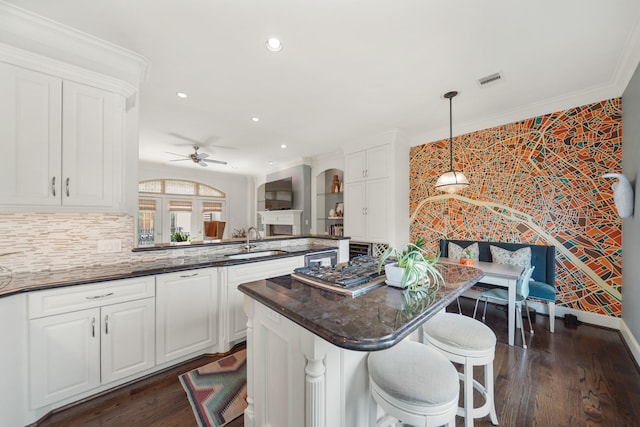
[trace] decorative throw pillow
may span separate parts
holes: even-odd
[[[462,248],[462,247],[454,243],[448,242],[448,258],[451,259],[458,260],[462,258],[467,258],[465,253],[465,249],[469,249],[471,253],[470,258],[476,260],[474,261],[479,261],[479,247],[477,242],[470,245],[466,248]]]
[[[494,263],[520,266],[524,268],[529,268],[531,265],[531,248],[529,247],[522,248],[512,252],[496,246],[490,245],[490,250],[492,257]]]

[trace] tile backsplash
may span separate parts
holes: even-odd
[[[36,272],[62,270],[79,267],[85,267],[126,263],[148,262],[181,256],[200,256],[240,250],[241,242],[237,245],[183,246],[179,252],[175,249],[131,252],[134,247],[134,217],[123,214],[85,213],[0,213],[0,266],[15,272]],[[338,242],[324,239],[302,238],[288,240],[252,242],[256,244],[256,249],[278,248],[291,250],[297,246],[307,245],[336,247]],[[120,240],[121,250],[113,253],[100,253],[98,248],[100,240]]]
[[[134,220],[131,216],[120,214],[86,213],[0,213],[0,265],[9,268],[15,272],[57,270],[83,266],[113,264],[131,261],[134,240]],[[98,242],[104,239],[119,239],[121,243],[121,251],[114,253],[98,253]]]

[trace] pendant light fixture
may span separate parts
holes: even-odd
[[[452,98],[456,96],[459,93],[456,91],[451,91],[444,94],[444,98],[449,99],[450,112],[450,136],[449,140],[450,154],[450,169],[439,177],[436,183],[436,189],[452,194],[457,192],[467,187],[469,183],[465,175],[462,172],[453,170],[453,159],[452,136]]]

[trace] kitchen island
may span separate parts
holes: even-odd
[[[375,409],[370,402],[366,359],[368,352],[389,348],[419,330],[419,326],[445,307],[482,278],[482,272],[477,269],[459,265],[441,265],[445,284],[426,299],[409,299],[401,290],[386,286],[378,287],[358,297],[353,298],[307,285],[289,276],[284,276],[242,284],[238,289],[245,294],[245,310],[248,316],[247,349],[248,406],[245,412],[244,422],[247,427],[261,426],[316,427],[333,426],[352,427],[369,425],[369,418]]]

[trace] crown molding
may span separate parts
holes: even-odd
[[[133,87],[139,87],[140,82],[147,79],[150,64],[148,60],[141,55],[123,48],[114,44],[0,0],[0,42],[27,51],[65,63],[70,64],[102,74],[126,81]]]
[[[136,87],[122,80],[108,76],[44,56],[20,49],[15,47],[0,43],[0,60],[21,67],[56,76],[66,80],[71,80],[76,82],[103,89],[123,96],[128,99],[134,95],[137,91]]]
[[[625,87],[618,82],[611,82],[606,84],[593,87],[523,106],[513,109],[508,112],[484,117],[480,119],[456,124],[456,130],[453,137],[474,132],[549,114],[622,96]],[[438,141],[449,137],[449,127],[435,130],[431,132],[416,135],[411,138],[410,145],[415,146]]]

